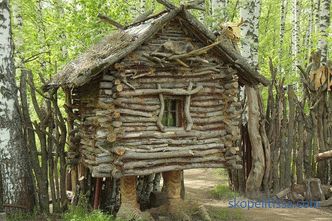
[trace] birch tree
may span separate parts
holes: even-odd
[[[22,142],[22,135],[20,118],[17,106],[17,89],[15,83],[15,75],[13,53],[13,46],[11,32],[10,12],[9,5],[9,0],[0,0],[0,73],[0,135],[0,165],[2,173],[2,182],[4,203],[17,207],[31,209],[33,206],[32,181],[28,163],[28,156]]]
[[[312,0],[314,1],[315,17],[315,32],[317,33],[319,29],[320,12],[320,1],[322,0]]]
[[[297,0],[292,0],[292,41],[291,45],[292,57],[293,60],[292,65],[292,71],[295,72],[296,72],[297,68],[298,63],[299,64],[298,60],[299,48],[299,6],[299,1]]]
[[[147,1],[145,0],[140,0],[140,12],[141,14],[145,12],[147,7],[146,8]]]
[[[217,19],[212,26],[214,27],[219,24],[216,23],[226,22],[228,18],[227,19],[227,14],[228,0],[211,0],[211,11],[212,15],[216,17]]]
[[[279,43],[279,49],[278,53],[279,61],[279,71],[283,72],[282,71],[281,68],[282,64],[283,50],[284,39],[285,31],[286,11],[287,7],[287,1],[285,0],[281,0],[280,7],[280,26]]]
[[[251,146],[252,166],[246,182],[246,193],[249,195],[253,195],[259,192],[260,188],[263,183],[263,179],[266,186],[268,183],[269,168],[270,163],[269,156],[269,144],[262,121],[261,99],[258,90],[252,87],[246,87],[245,91],[247,96],[248,114],[248,130]],[[258,33],[259,29],[260,0],[251,0],[249,1],[242,1],[240,15],[243,19],[244,23],[241,27],[242,45],[241,51],[243,56],[247,59],[250,64],[258,70],[258,43],[259,37]],[[264,153],[268,153],[265,156]]]
[[[328,34],[328,30],[330,23],[330,8],[331,0],[322,0],[321,3],[320,16],[319,27],[320,37],[318,43],[318,48],[320,49],[321,53],[321,62],[324,64],[326,64],[327,60],[328,50],[327,40]]]

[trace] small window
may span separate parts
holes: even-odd
[[[183,99],[179,98],[167,98],[166,96],[165,101],[165,105],[164,114],[162,120],[162,124],[167,127],[183,127]]]

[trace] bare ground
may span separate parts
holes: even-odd
[[[209,209],[210,213],[218,211],[229,213],[241,213],[241,216],[234,216],[234,219],[225,217],[218,220],[238,220],[245,221],[243,220],[254,221],[292,221],[296,220],[307,221],[332,221],[332,209],[330,208],[292,208],[267,208],[243,209],[228,208],[229,204],[227,199],[223,200],[219,200],[215,199],[210,192],[217,184],[227,184],[227,177],[221,176],[216,169],[194,169],[185,171],[185,176],[186,198],[188,199],[204,205]]]

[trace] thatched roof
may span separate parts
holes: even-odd
[[[146,41],[152,37],[166,24],[171,20],[178,16],[184,20],[186,27],[191,29],[195,35],[199,36],[199,39],[204,40],[204,44],[209,44],[215,42],[216,36],[188,12],[182,8],[176,8],[151,17],[141,22],[129,26],[124,30],[117,31],[106,37],[98,43],[82,54],[75,60],[66,65],[57,75],[53,77],[50,83],[46,86],[47,88],[60,86],[68,88],[78,87],[87,83],[95,77],[105,69],[117,62],[136,49]],[[222,57],[229,63],[237,69],[240,79],[243,82],[250,85],[254,85],[259,83],[268,84],[268,80],[266,79],[253,69],[250,66],[238,52],[233,48],[223,44],[221,44],[216,47]]]

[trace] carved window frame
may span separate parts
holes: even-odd
[[[183,96],[184,98],[184,103],[183,107],[184,119],[183,123],[184,123],[183,127],[170,127],[169,130],[176,129],[186,129],[184,130],[189,131],[191,130],[193,125],[193,121],[191,117],[190,111],[191,95],[192,95],[199,92],[202,88],[202,86],[199,86],[193,90],[193,84],[194,83],[190,82],[188,87],[187,90],[183,90],[183,94],[179,93],[175,94],[178,96]],[[159,94],[160,106],[160,110],[159,115],[157,121],[157,125],[160,130],[164,132],[169,128],[163,124],[162,122],[165,110],[165,96],[167,95],[162,92],[160,93]],[[161,85],[157,83],[158,91],[162,91]]]

